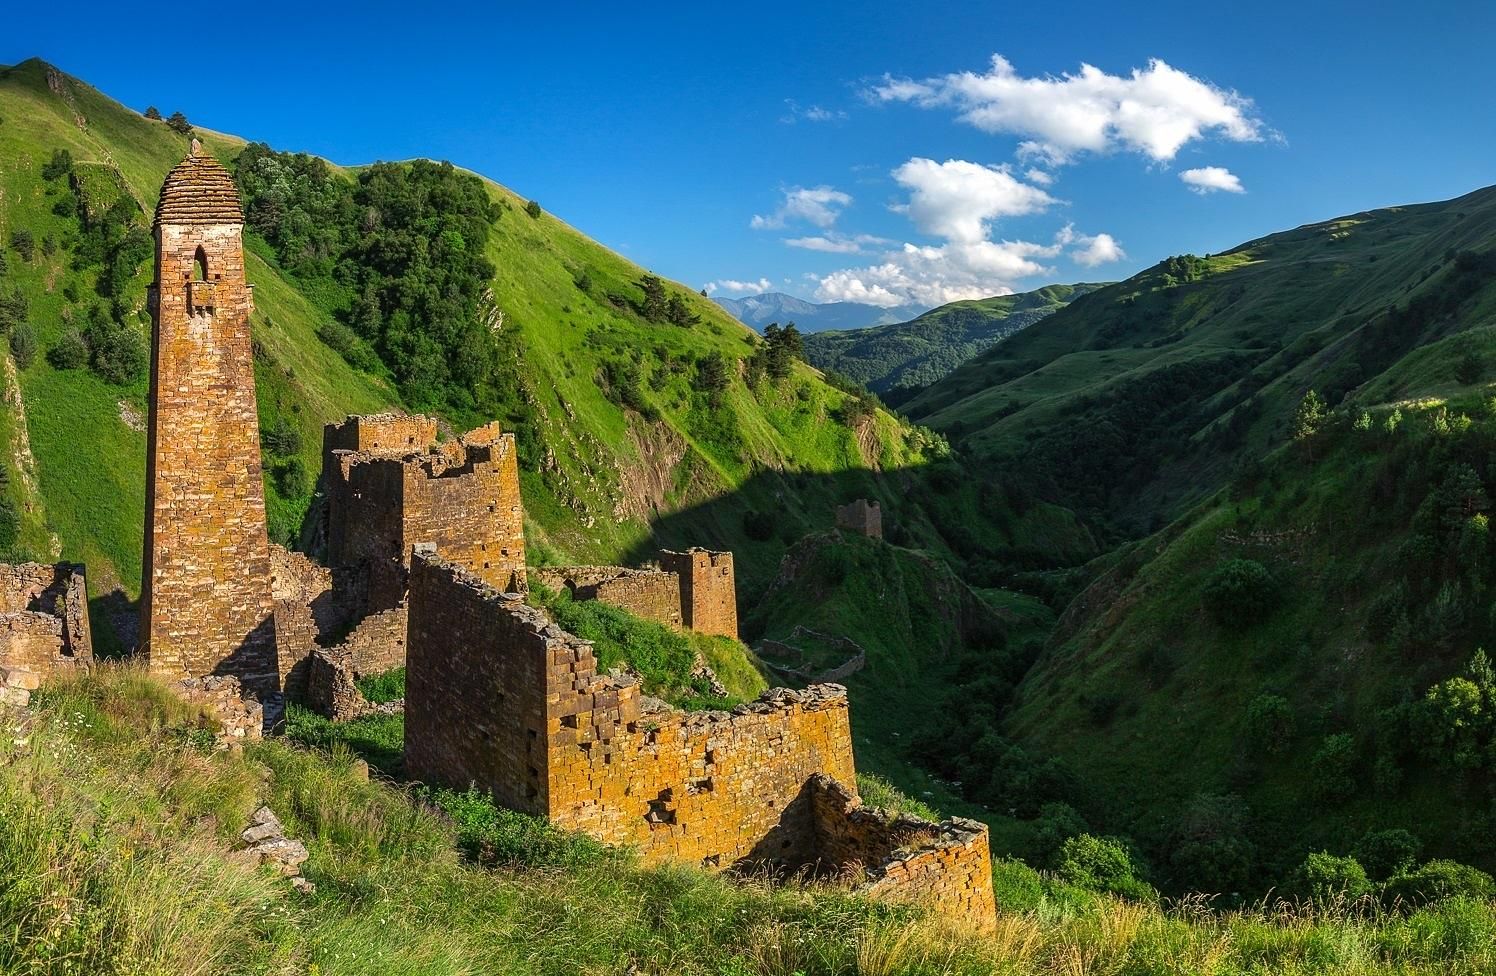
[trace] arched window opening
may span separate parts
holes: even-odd
[[[203,281],[208,281],[207,264],[207,260],[205,252],[203,248],[199,246],[196,251],[194,259],[194,280]]]

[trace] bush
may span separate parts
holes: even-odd
[[[277,467],[275,474],[277,489],[284,498],[301,498],[310,494],[313,488],[313,479],[305,464],[300,457],[293,456]]]
[[[1235,629],[1246,629],[1265,619],[1276,605],[1278,597],[1278,587],[1272,576],[1262,564],[1250,559],[1232,559],[1221,562],[1213,571],[1204,586],[1203,599],[1206,610],[1218,624]]]
[[[41,174],[45,180],[51,181],[70,174],[74,168],[74,162],[70,152],[66,148],[54,150],[49,162],[42,167]]]
[[[549,867],[575,868],[623,858],[622,853],[584,835],[563,831],[549,824],[544,818],[526,815],[497,806],[490,796],[473,788],[461,793],[448,789],[437,790],[429,794],[430,801],[456,823],[460,847],[469,858],[481,864],[528,868]]]
[[[278,417],[274,425],[261,431],[262,447],[271,454],[280,457],[288,457],[299,454],[302,446],[302,438],[300,430],[283,416]]]
[[[1455,897],[1465,897],[1486,901],[1496,897],[1496,883],[1490,875],[1473,867],[1450,860],[1441,859],[1428,862],[1414,870],[1400,873],[1389,879],[1383,890],[1387,902],[1420,905]]]
[[[10,348],[18,368],[25,369],[34,361],[37,350],[37,341],[34,329],[28,320],[23,320],[11,329],[9,339]]]
[[[124,385],[136,381],[145,371],[148,360],[148,350],[143,339],[135,329],[111,319],[103,306],[99,305],[92,311],[85,336],[90,353],[92,367],[102,377],[113,384]]]
[[[344,323],[334,320],[329,320],[321,325],[317,331],[318,337],[327,345],[342,356],[344,360],[354,367],[367,372],[377,372],[381,364],[377,355],[370,345],[352,329]]]
[[[1292,709],[1288,701],[1280,695],[1264,694],[1254,699],[1248,706],[1246,718],[1249,737],[1255,747],[1268,754],[1277,754],[1285,751],[1295,733],[1295,721]]]
[[[538,219],[542,215],[543,210],[536,200],[529,200],[525,206],[525,212],[533,219]]]
[[[1354,776],[1356,761],[1356,750],[1353,737],[1347,733],[1337,733],[1326,737],[1311,760],[1311,767],[1315,791],[1323,799],[1334,802],[1344,800],[1356,792],[1356,782]]]
[[[1309,854],[1295,872],[1291,886],[1293,892],[1302,898],[1321,903],[1326,903],[1342,899],[1356,899],[1370,893],[1372,886],[1362,865],[1354,858],[1331,855],[1327,851]]]
[[[1421,841],[1407,830],[1398,829],[1367,832],[1355,848],[1354,857],[1364,866],[1370,878],[1381,881],[1406,872],[1413,866],[1421,849]]]
[[[1233,795],[1198,794],[1185,808],[1171,838],[1170,860],[1176,875],[1176,881],[1189,888],[1210,893],[1235,893],[1249,885],[1254,876],[1256,849],[1249,836],[1250,811],[1240,797]]]
[[[166,120],[166,124],[174,131],[182,135],[190,134],[194,129],[182,112],[176,111]]]
[[[34,256],[35,246],[35,240],[30,230],[23,228],[11,232],[10,245],[21,257],[23,261],[30,262]]]
[[[1056,871],[1065,881],[1087,890],[1114,894],[1132,899],[1150,901],[1156,900],[1157,894],[1147,883],[1141,880],[1139,866],[1127,845],[1119,839],[1084,834],[1067,839],[1062,845],[1056,860]]]
[[[47,359],[52,366],[58,369],[77,369],[87,366],[90,354],[88,346],[77,330],[71,329],[62,334],[47,354]]]

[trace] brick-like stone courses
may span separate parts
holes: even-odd
[[[879,502],[860,498],[836,509],[836,528],[851,531],[870,538],[879,539],[883,538],[881,507]]]
[[[406,653],[408,618],[408,606],[403,603],[397,607],[366,616],[337,648],[348,655],[349,662],[358,676],[373,675],[406,666]]]
[[[341,615],[335,612],[333,571],[316,564],[302,554],[272,544],[270,548],[271,566],[271,583],[282,689],[292,700],[299,700],[305,693],[307,659],[317,647],[319,635],[337,626]]]
[[[684,552],[660,551],[660,567],[679,576],[681,589],[680,600],[684,625],[694,631],[737,638],[738,632],[733,558],[731,552],[715,552],[700,548],[692,548]]]
[[[526,588],[523,512],[514,439],[494,424],[472,431],[456,442],[437,446],[433,439],[410,450],[408,442],[434,430],[434,423],[423,418],[383,418],[376,424],[358,417],[329,427],[325,435],[328,506],[328,556],[332,565],[367,567],[370,611],[394,607],[404,596],[411,548],[420,543],[434,543],[445,558],[455,561],[503,591]],[[352,450],[337,445],[357,441],[368,449]]]
[[[533,569],[528,572],[549,588],[570,590],[576,600],[595,600],[624,609],[636,615],[679,629],[684,627],[682,611],[680,577],[675,573],[658,570],[588,566],[580,567]]]
[[[819,870],[843,873],[856,868],[861,876],[860,890],[874,896],[894,900],[924,900],[937,903],[943,913],[964,915],[981,928],[990,928],[995,922],[996,907],[992,883],[988,829],[984,823],[957,817],[939,824],[912,816],[893,816],[880,809],[864,807],[857,795],[837,780],[818,774],[810,783]]]
[[[404,770],[412,779],[457,785],[478,784],[503,805],[529,814],[548,814],[546,699],[552,648],[562,657],[575,638],[548,624],[540,612],[524,605],[516,593],[506,597],[424,548],[415,555],[411,571],[404,739]]]
[[[45,675],[60,669],[90,666],[93,659],[87,607],[84,566],[64,563],[55,565],[26,563],[0,566],[0,664]]]
[[[149,296],[153,327],[148,444],[147,509],[142,607],[143,648],[153,672],[173,677],[231,673],[256,692],[275,691],[279,686],[249,319],[254,299],[245,279],[241,237],[243,221],[236,188],[227,170],[195,148],[169,175],[162,189],[155,222],[156,274]]]

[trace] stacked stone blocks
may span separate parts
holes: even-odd
[[[837,528],[853,532],[873,539],[883,539],[881,506],[878,501],[859,498],[836,509],[836,522]]]
[[[148,442],[147,513],[142,609],[144,648],[152,672],[173,677],[232,674],[257,693],[278,691],[279,679],[249,320],[254,298],[245,278],[241,236],[243,217],[232,176],[194,143],[193,152],[167,175],[155,217],[156,277],[148,295],[153,324]]]
[[[26,564],[0,565],[0,665],[18,672],[23,670],[41,676],[63,669],[90,666],[93,659],[84,567],[76,564]]]

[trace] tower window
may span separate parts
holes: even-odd
[[[194,280],[203,281],[208,281],[207,264],[207,259],[203,247],[199,246],[196,251],[194,258]]]

